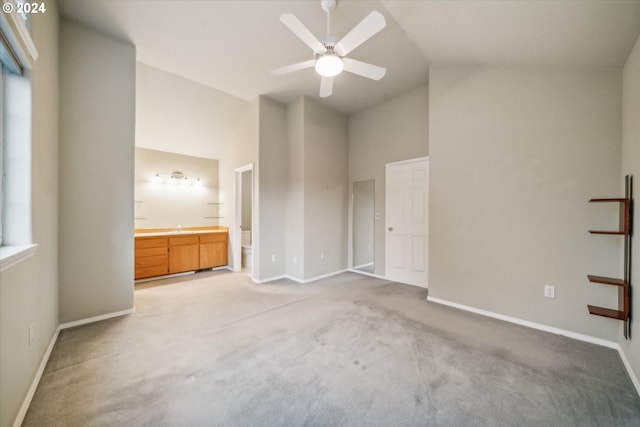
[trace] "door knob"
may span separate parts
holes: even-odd
[[[388,227],[388,231],[391,231],[389,232],[393,231],[393,227]]]

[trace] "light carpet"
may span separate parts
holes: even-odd
[[[135,292],[136,314],[61,331],[23,426],[479,426],[640,426],[640,400],[615,350],[429,303],[424,289],[351,273],[303,285],[284,280],[268,284],[253,284],[245,274],[219,271],[154,282],[160,286],[141,288]]]

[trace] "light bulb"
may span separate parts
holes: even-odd
[[[344,67],[343,61],[336,55],[328,53],[321,56],[316,60],[315,68],[317,73],[324,77],[331,77],[335,76],[339,74],[343,71]]]
[[[161,177],[160,177],[159,173],[156,173],[152,180],[153,183],[161,183],[162,181]]]
[[[196,186],[202,186],[203,184],[199,177],[198,177],[195,183]]]

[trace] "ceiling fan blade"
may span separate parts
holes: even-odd
[[[380,12],[373,11],[358,24],[345,36],[337,44],[335,49],[339,56],[345,56],[381,30],[387,25],[384,17]]]
[[[342,58],[344,66],[344,70],[367,78],[375,80],[379,80],[385,76],[386,72],[386,68],[367,63],[349,58]]]
[[[271,75],[278,76],[297,71],[313,67],[315,63],[314,59],[313,59],[281,67],[271,70]]]
[[[332,95],[333,83],[333,77],[323,77],[325,76],[321,77],[321,83],[319,96],[322,97],[327,97]]]
[[[296,16],[290,13],[285,13],[280,16],[280,20],[297,36],[316,53],[321,54],[326,53],[326,48],[311,32]]]

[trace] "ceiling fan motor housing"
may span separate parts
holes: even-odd
[[[327,50],[327,53],[334,53],[334,51],[338,42],[337,38],[333,36],[327,36],[322,40],[322,44],[324,45]]]
[[[336,5],[336,0],[321,0],[321,7],[326,13],[330,13],[331,12],[335,9]]]

